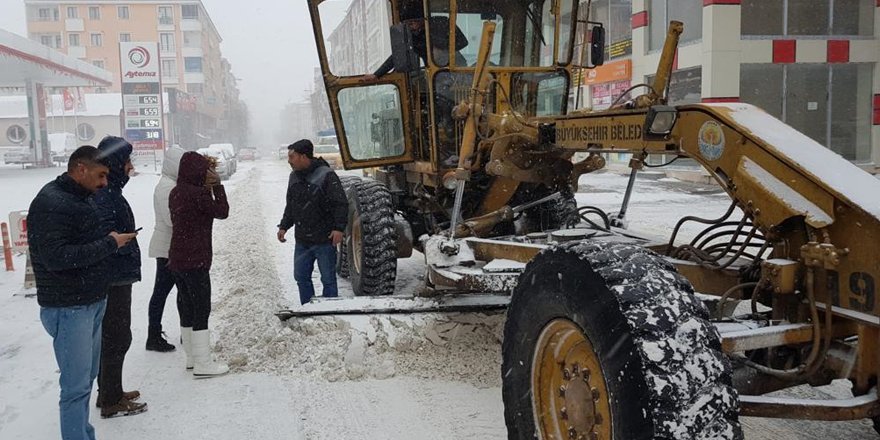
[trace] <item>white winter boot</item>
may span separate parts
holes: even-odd
[[[186,370],[192,372],[194,364],[193,361],[192,336],[192,327],[181,327],[181,343],[183,347],[186,357]]]
[[[192,353],[194,365],[193,374],[194,378],[204,378],[222,375],[229,371],[227,364],[220,362],[215,362],[212,358],[210,343],[210,330],[200,330],[198,331],[192,331]]]

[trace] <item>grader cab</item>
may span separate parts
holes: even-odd
[[[361,296],[393,293],[396,261],[416,249],[426,255],[428,294],[452,296],[470,292],[509,295],[501,372],[509,438],[630,439],[742,438],[738,415],[827,420],[876,419],[880,414],[876,388],[880,361],[880,308],[874,292],[880,264],[874,249],[880,237],[880,182],[816,142],[751,105],[739,103],[672,106],[667,103],[667,85],[682,24],[672,21],[653,85],[642,85],[644,92],[602,111],[569,110],[569,94],[581,71],[602,63],[602,24],[589,22],[588,9],[571,0],[471,0],[375,2],[370,10],[359,11],[360,1],[309,0],[324,80],[346,169],[371,168],[373,178],[345,177],[351,217],[338,268]],[[689,158],[712,176],[731,199],[729,210],[716,218],[704,218],[698,207],[660,240],[626,229],[624,215],[639,171],[652,155]],[[606,153],[629,153],[632,174],[618,214],[591,206],[576,206],[572,194],[581,175],[604,168]],[[768,399],[760,395],[798,384],[822,385],[839,378],[852,381],[853,398],[844,400]],[[687,242],[676,238],[687,223],[704,228]]]

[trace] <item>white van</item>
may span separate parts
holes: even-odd
[[[70,156],[77,148],[77,140],[75,134],[64,132],[57,133],[52,133],[48,134],[48,138],[51,152],[52,152],[52,161],[56,163],[60,166],[65,165],[68,161]]]

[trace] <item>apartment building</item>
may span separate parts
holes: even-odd
[[[223,140],[226,121],[231,101],[238,107],[238,94],[230,64],[223,59],[220,49],[221,37],[200,0],[169,0],[165,1],[145,0],[25,0],[28,35],[33,40],[116,73],[112,86],[94,92],[120,92],[119,70],[120,66],[118,43],[128,41],[156,41],[159,45],[161,79],[164,89],[174,88],[196,98],[195,114],[189,115],[186,120],[195,124],[191,138]]]

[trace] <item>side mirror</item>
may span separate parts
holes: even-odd
[[[605,28],[601,25],[593,27],[591,31],[590,44],[590,61],[593,66],[600,66],[604,64],[605,44]]]
[[[397,72],[407,73],[416,71],[420,68],[419,57],[413,47],[413,39],[412,34],[408,26],[404,23],[400,23],[390,27],[390,37],[392,53],[392,59],[394,66],[394,71]]]

